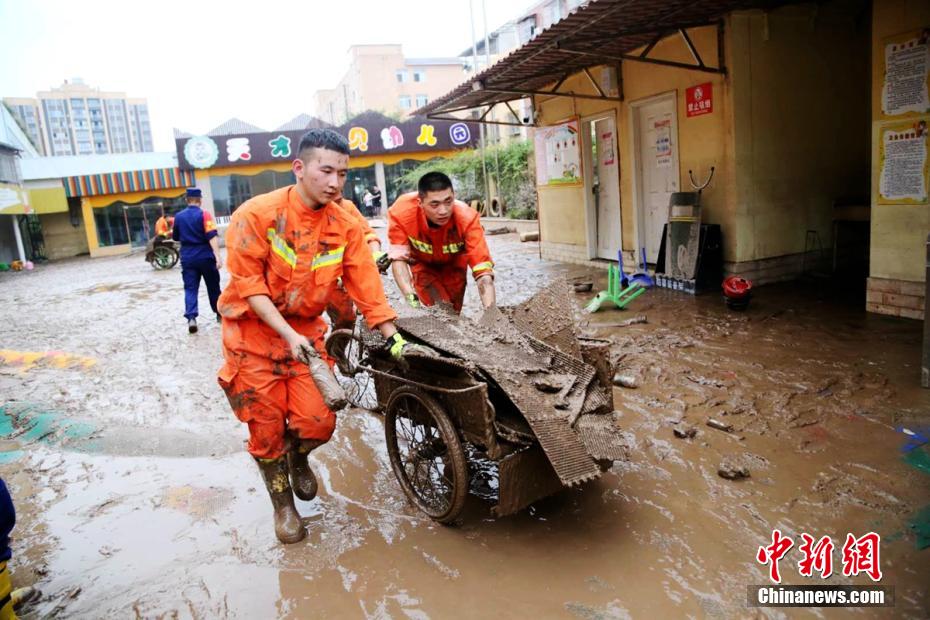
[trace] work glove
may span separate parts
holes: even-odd
[[[387,253],[383,251],[377,250],[372,253],[373,258],[380,273],[385,274],[391,263]]]
[[[393,359],[404,364],[406,363],[404,358],[406,354],[413,353],[437,357],[438,353],[432,349],[426,346],[407,342],[398,331],[388,340],[387,345]]]
[[[421,308],[422,304],[418,297],[416,293],[410,293],[405,296],[405,300],[410,307],[416,309]]]

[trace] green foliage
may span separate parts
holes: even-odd
[[[497,183],[499,197],[504,203],[507,216],[533,220],[536,216],[536,198],[533,172],[530,167],[529,157],[532,150],[532,143],[515,141],[505,146],[494,146],[486,149],[485,165],[489,176]],[[435,171],[443,172],[452,178],[458,198],[466,202],[473,200],[484,200],[485,195],[484,169],[480,150],[465,150],[450,158],[433,160],[422,164],[404,174],[400,181],[401,185],[413,189],[422,175]]]

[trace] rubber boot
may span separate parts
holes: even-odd
[[[323,443],[315,440],[302,440],[295,437],[292,440],[292,446],[287,455],[291,483],[295,496],[304,501],[311,501],[316,496],[318,488],[317,480],[308,462],[308,456],[310,452]]]
[[[276,459],[256,459],[257,463],[265,482],[274,510],[274,523],[276,536],[283,544],[290,544],[298,542],[304,538],[306,533],[294,504],[293,494],[288,479],[287,459],[283,456]]]

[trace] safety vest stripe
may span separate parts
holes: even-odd
[[[412,237],[408,236],[408,238],[412,245],[418,250],[425,253],[432,254],[433,248],[431,244],[418,240]]]
[[[338,248],[324,252],[318,253],[314,258],[311,267],[311,271],[321,268],[341,263],[343,260],[345,249],[345,245]]]
[[[490,260],[476,265],[472,268],[473,275],[474,274],[484,271],[490,270],[493,268],[493,264]]]
[[[463,251],[466,243],[463,242],[444,245],[443,248],[443,253],[448,254],[457,253]]]
[[[272,251],[283,259],[293,268],[296,266],[297,260],[296,252],[289,247],[285,239],[278,235],[274,228],[267,229],[267,236],[271,246]]]

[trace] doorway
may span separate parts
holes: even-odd
[[[648,263],[655,264],[658,258],[663,227],[667,222],[670,193],[679,191],[679,159],[677,133],[676,96],[674,92],[631,104],[631,124],[634,134],[634,178],[639,246],[645,248]],[[640,261],[640,254],[638,250],[635,257]]]
[[[621,220],[619,156],[615,116],[612,110],[609,114],[582,119],[584,163],[585,199],[587,212],[589,257],[618,260],[621,244]]]

